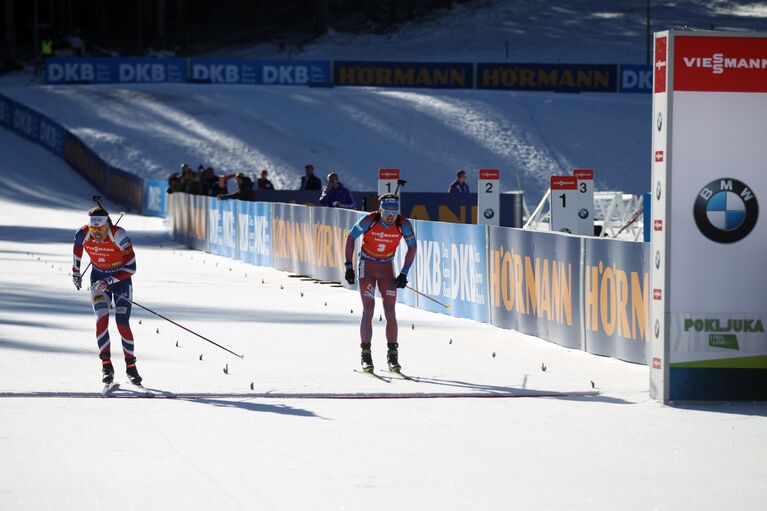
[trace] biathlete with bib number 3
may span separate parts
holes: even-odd
[[[399,372],[401,368],[398,358],[398,328],[395,310],[397,288],[407,287],[407,274],[415,258],[417,245],[414,230],[411,223],[400,212],[400,200],[395,194],[386,194],[379,198],[380,206],[379,210],[369,214],[359,220],[352,228],[346,240],[345,255],[345,279],[350,285],[355,283],[355,274],[352,263],[355,240],[362,235],[362,245],[359,254],[359,289],[363,307],[363,312],[360,327],[361,362],[363,371],[372,373],[374,369],[371,350],[372,326],[375,304],[375,294],[377,286],[383,300],[384,314],[386,318],[387,362],[390,371]],[[403,236],[408,247],[400,273],[395,278],[393,260],[400,242]]]

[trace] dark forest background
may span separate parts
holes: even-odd
[[[180,56],[187,56],[223,45],[230,44],[270,41],[288,47],[298,47],[325,33],[331,27],[336,30],[355,33],[379,33],[389,31],[398,24],[423,16],[434,10],[450,7],[456,0],[154,0],[0,0],[2,20],[0,24],[2,49],[0,59],[7,69],[32,60],[39,56],[42,40],[52,37],[56,51],[66,51],[74,35],[82,40],[88,55],[107,55],[114,54],[140,56],[151,52],[167,51]]]

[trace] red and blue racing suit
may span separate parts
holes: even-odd
[[[351,261],[354,249],[354,241],[362,235],[362,242],[358,266],[359,288],[363,306],[363,312],[360,328],[361,345],[369,347],[372,337],[372,322],[374,311],[376,285],[383,300],[384,313],[386,318],[386,336],[388,344],[396,344],[398,340],[398,328],[395,311],[396,297],[397,290],[393,262],[400,240],[404,237],[408,249],[400,272],[407,275],[416,255],[416,237],[411,223],[399,214],[393,224],[386,224],[378,211],[361,218],[353,227],[346,240],[346,261]]]

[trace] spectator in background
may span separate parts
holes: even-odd
[[[355,205],[354,199],[351,193],[339,180],[337,173],[331,172],[327,177],[327,186],[322,192],[319,201],[321,205],[328,207],[336,207],[354,209]]]
[[[179,177],[178,173],[173,173],[168,179],[168,183],[169,187],[167,189],[167,193],[184,192],[184,185]]]
[[[322,185],[321,181],[318,177],[314,175],[314,166],[308,163],[305,167],[305,171],[306,175],[301,177],[300,190],[322,190]]]
[[[221,191],[219,184],[219,178],[215,174],[213,168],[209,166],[200,172],[200,186],[202,194],[210,196],[217,196]]]
[[[252,180],[243,173],[240,172],[235,175],[235,179],[237,186],[237,190],[234,192],[226,194],[218,194],[217,198],[222,200],[231,199],[237,199],[247,201],[254,201],[255,197]]]
[[[456,175],[457,175],[457,179],[450,184],[449,188],[448,193],[469,193],[469,186],[466,182],[466,172],[463,170],[459,170]]]
[[[257,181],[257,189],[262,190],[274,190],[274,187],[272,183],[268,178],[268,172],[265,168],[261,172],[261,177]]]
[[[199,176],[188,164],[184,164],[183,168],[183,172],[182,179],[184,186],[184,192],[191,194],[200,194],[201,192]]]

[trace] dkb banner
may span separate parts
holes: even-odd
[[[505,328],[514,329],[526,334],[537,336],[567,347],[581,349],[579,294],[580,237],[563,234],[525,231],[488,225],[490,318],[492,324]]]
[[[644,243],[592,238],[585,238],[584,285],[584,296],[585,348],[588,352],[638,363],[647,364],[650,346],[649,313],[649,274],[645,266],[649,253],[649,245]]]
[[[166,192],[167,186],[167,182],[163,180],[152,180],[146,179],[143,184],[144,185],[143,194],[143,204],[141,210],[144,215],[165,217],[167,213]]]
[[[416,256],[417,282],[416,289],[442,303],[450,306],[450,310],[424,297],[419,300],[419,307],[428,310],[476,320],[484,322],[488,321],[485,248],[485,226],[416,221],[418,248]]]
[[[101,83],[145,83],[184,82],[186,78],[186,61],[182,59],[165,58],[161,59],[142,58],[61,58],[46,58],[45,65],[46,84],[78,84]]]
[[[236,211],[237,201],[229,200],[221,200],[213,198],[209,198],[208,217],[208,239],[210,252],[227,257],[232,258],[236,258],[236,238],[237,234],[236,217]]]
[[[272,203],[271,230],[273,265],[277,269],[301,275],[311,275],[313,268],[313,250],[312,245],[310,208],[305,206],[279,203]]]
[[[302,85],[318,85],[331,84],[330,61],[271,60],[199,59],[190,59],[191,73],[190,81],[194,82],[230,84]]]
[[[237,258],[250,264],[272,267],[271,250],[271,204],[242,201],[233,201],[237,206],[237,236],[236,240],[237,250]]]

